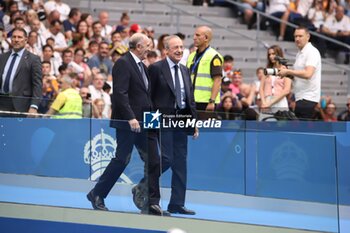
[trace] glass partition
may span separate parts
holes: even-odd
[[[349,136],[348,124],[328,124],[317,122],[260,122],[239,120],[229,121],[222,120],[219,127],[214,127],[217,121],[203,122],[199,130],[199,136],[195,141],[192,137],[193,131],[187,131],[187,189],[184,206],[195,211],[197,215],[185,215],[173,214],[174,216],[272,226],[332,232],[339,232],[339,226],[346,226],[348,219],[346,212],[349,208],[348,194],[349,180],[348,172]],[[86,195],[94,186],[118,148],[118,132],[109,125],[116,123],[128,124],[124,122],[86,118],[81,119],[15,118],[0,117],[0,154],[2,160],[0,164],[0,202],[26,203],[92,209],[91,203],[86,199]],[[131,151],[130,161],[120,178],[105,200],[106,206],[112,211],[140,213],[133,200],[133,188],[144,176],[144,164],[135,147]],[[166,210],[170,201],[172,172],[171,167],[160,178],[162,210]],[[160,123],[160,128],[145,130],[158,133],[158,149],[162,155],[162,143],[167,143],[167,135],[171,130]]]

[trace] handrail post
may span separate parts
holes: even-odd
[[[257,33],[256,37],[257,49],[257,59],[258,67],[259,67],[261,62],[260,59],[260,42],[259,44],[260,38],[259,40],[260,32],[260,14],[259,12],[255,14],[257,14]]]

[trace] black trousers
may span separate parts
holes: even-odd
[[[315,107],[317,104],[317,102],[308,101],[308,100],[303,99],[301,100],[296,101],[295,112],[294,110],[296,117],[300,120],[311,120],[314,118],[315,114]]]
[[[160,198],[159,184],[160,168],[160,163],[158,145],[158,141],[156,133],[152,131],[143,131],[140,133],[135,133],[125,129],[117,129],[117,148],[115,157],[111,160],[98,182],[95,186],[94,191],[96,195],[106,198],[110,191],[121,175],[130,161],[132,151],[134,144],[141,158],[145,163],[145,174],[147,174],[146,181],[148,189],[149,198],[148,199],[150,205],[159,204]]]
[[[169,204],[172,205],[177,205],[184,206],[185,202],[185,198],[187,183],[187,148],[188,132],[183,129],[174,129],[172,130],[162,130],[159,136],[161,147],[161,167],[162,173],[166,172],[170,167],[172,171],[171,186],[171,196]]]

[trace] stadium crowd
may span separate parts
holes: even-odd
[[[62,92],[71,89],[79,93],[81,99],[74,98],[81,107],[79,117],[103,118],[107,119],[111,117],[112,73],[113,64],[128,51],[129,39],[134,33],[140,32],[145,34],[152,39],[152,49],[143,62],[148,66],[165,57],[166,51],[163,41],[169,34],[163,34],[156,38],[154,29],[150,26],[142,27],[138,24],[130,24],[130,16],[126,12],[121,15],[119,23],[115,25],[110,25],[109,12],[105,11],[98,12],[97,18],[76,8],[72,8],[60,0],[51,0],[47,1],[39,0],[0,0],[0,53],[7,53],[11,48],[11,37],[14,30],[20,28],[25,30],[28,34],[26,49],[41,58],[42,74],[42,100],[38,108],[38,113],[56,114],[64,104],[64,96]],[[244,14],[244,19],[250,29],[255,23],[254,15],[251,9],[265,11],[272,15],[290,22],[296,23],[350,45],[350,0],[307,0],[303,1],[275,0],[266,1],[248,0],[243,0],[244,6],[241,10]],[[265,85],[261,88],[260,80],[264,80],[265,84],[268,79],[264,72],[265,68],[279,67],[274,58],[276,55],[283,57],[282,49],[277,46],[272,46],[266,51],[268,63],[265,67],[259,67],[256,71],[257,80],[253,83],[245,83],[243,71],[234,65],[234,58],[231,54],[223,56],[223,73],[221,82],[220,103],[216,105],[217,118],[226,120],[237,119],[258,119],[259,108],[267,108],[261,98],[261,94],[273,90],[267,90]],[[312,118],[327,121],[350,120],[350,98],[348,99],[345,110],[336,115],[336,107],[330,96],[322,96],[315,109],[316,114]],[[279,93],[285,97],[287,109],[294,110],[295,102],[291,81],[280,83],[276,82],[275,91],[280,84]],[[315,44],[323,57],[327,48],[340,50],[344,49],[320,40]],[[285,24],[275,25],[271,23],[273,27],[278,27],[277,40],[287,39],[288,31]],[[185,48],[181,63],[186,65],[188,56],[196,47]],[[181,33],[176,33],[183,41],[186,37]],[[348,64],[350,52],[345,50]]]

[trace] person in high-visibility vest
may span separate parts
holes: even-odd
[[[73,79],[68,76],[69,75],[65,75],[61,78],[60,83],[61,91],[58,95],[46,114],[51,115],[51,118],[60,119],[77,119],[82,118],[82,99],[78,91],[72,88]]]
[[[212,29],[206,26],[200,26],[196,28],[193,38],[194,44],[197,48],[197,51],[191,53],[187,61],[187,66],[190,70],[192,83],[194,88],[194,98],[196,103],[196,107],[198,111],[198,118],[203,119],[215,116],[212,114],[220,100],[220,91],[222,75],[222,71],[223,57],[214,49],[209,45],[212,38]],[[201,114],[206,110],[207,114]]]

